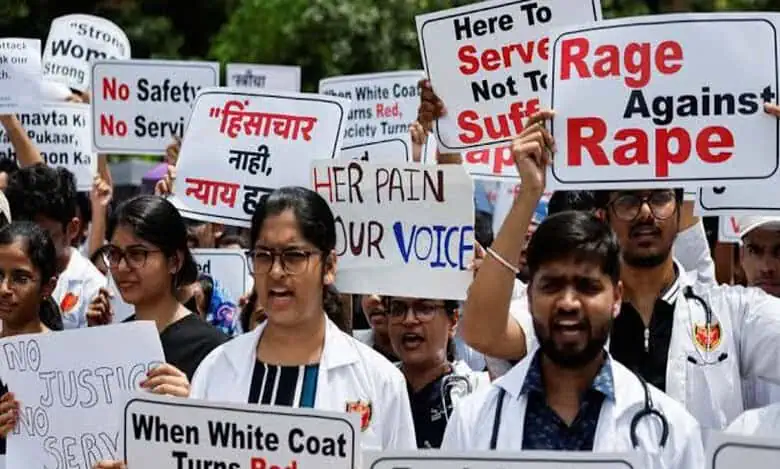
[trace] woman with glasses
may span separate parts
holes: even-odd
[[[192,284],[197,278],[197,266],[187,246],[187,232],[180,214],[172,204],[159,196],[144,195],[128,200],[119,206],[109,222],[109,243],[98,251],[108,264],[110,273],[125,303],[134,307],[135,313],[126,320],[150,320],[156,322],[167,363],[155,370],[144,386],[160,393],[179,395],[185,397],[189,394],[189,381],[203,358],[215,348],[227,340],[225,335],[207,323],[198,315],[181,304],[176,296],[179,286]],[[103,289],[91,304],[87,315],[90,326],[112,323],[110,293]]]
[[[380,355],[341,330],[335,321],[341,316],[339,296],[333,286],[336,273],[336,233],[333,213],[325,200],[316,193],[303,188],[288,187],[277,190],[260,200],[252,220],[249,258],[254,277],[254,292],[266,319],[252,331],[236,338],[213,351],[198,368],[192,384],[192,397],[214,401],[238,402],[357,413],[360,417],[363,449],[415,449],[414,429],[403,376],[393,365]]]
[[[385,297],[385,307],[390,341],[395,352],[401,359],[400,368],[406,378],[418,448],[430,449],[440,447],[449,417],[457,400],[490,382],[487,372],[475,373],[463,362],[454,362],[454,340],[458,319],[457,301],[444,300]]]
[[[56,251],[50,236],[35,224],[28,222],[15,222],[0,229],[0,319],[2,323],[1,339],[23,334],[36,334],[63,329],[63,324],[59,309],[51,296],[57,282],[56,263]],[[4,384],[0,382],[0,456],[6,454],[6,436],[17,426],[20,409],[20,404]]]

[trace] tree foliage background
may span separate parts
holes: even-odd
[[[0,0],[0,37],[31,37],[45,40],[52,18],[71,13],[93,14],[112,20],[124,29],[131,41],[133,58],[205,59],[234,62],[299,65],[303,68],[303,90],[314,91],[320,78],[336,75],[421,68],[414,16],[421,13],[435,11],[477,2],[473,0],[66,0]],[[700,12],[732,10],[780,10],[780,0],[601,0],[606,18],[680,11]]]

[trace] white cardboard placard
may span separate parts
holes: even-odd
[[[643,469],[637,454],[620,454],[581,452],[566,452],[536,451],[523,453],[481,452],[442,453],[437,451],[399,452],[392,451],[388,452],[365,452],[363,469],[490,469],[557,469],[565,467],[567,469]]]
[[[219,281],[222,286],[230,293],[231,299],[235,302],[249,290],[250,286],[248,281],[250,278],[249,268],[246,255],[243,250],[231,249],[191,249],[192,253],[196,261],[199,273],[206,274]]]
[[[319,95],[275,92],[267,92],[218,88],[202,90],[198,97],[183,141],[177,166],[177,174],[172,201],[186,218],[223,223],[236,226],[249,227],[257,203],[263,195],[283,186],[308,186],[310,181],[308,169],[312,160],[334,158],[340,153],[342,131],[349,103],[344,99]]]
[[[174,141],[174,137],[182,137],[196,97],[200,89],[219,86],[219,62],[144,60],[98,61],[92,65],[92,109],[95,116],[92,129],[95,151],[101,153],[140,154],[165,154],[166,147]]]
[[[400,164],[410,162],[412,158],[411,150],[404,139],[398,138],[393,138],[387,140],[375,142],[367,144],[343,147],[341,151],[339,159],[346,160],[358,160],[378,164]]]
[[[780,458],[780,439],[772,439],[744,436],[722,433],[718,433],[711,437],[707,450],[707,469],[775,469]]]
[[[775,177],[770,180],[751,184],[741,184],[700,188],[697,200],[697,213],[705,215],[759,215],[763,214],[776,215],[780,212],[780,193],[777,186],[780,182],[779,177]]]
[[[301,68],[297,66],[263,65],[259,64],[230,63],[226,65],[226,86],[236,88],[250,88],[281,91],[299,92],[301,84]]]
[[[647,187],[691,187],[737,181],[759,182],[771,178],[778,170],[778,143],[780,124],[763,110],[764,98],[776,103],[780,67],[777,61],[778,45],[775,24],[763,14],[727,14],[669,15],[606,21],[596,25],[562,29],[551,37],[551,107],[557,112],[549,127],[559,146],[548,183],[551,188],[602,189]],[[723,70],[750,70],[750,73],[723,73]]]
[[[41,41],[37,39],[9,38],[0,38],[0,115],[26,111],[38,110],[41,105],[37,102],[40,98],[40,88],[36,85],[42,82],[41,49]]]

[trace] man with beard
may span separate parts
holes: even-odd
[[[689,276],[671,254],[672,246],[679,228],[682,191],[661,190],[607,191],[599,194],[600,207],[598,211],[616,233],[622,249],[624,294],[619,317],[614,326],[610,348],[615,358],[634,370],[651,383],[685,406],[705,430],[722,430],[743,411],[742,378],[758,376],[780,384],[780,300],[756,289],[705,284]],[[521,192],[470,288],[466,307],[487,295],[509,302],[516,267],[507,259],[516,259],[520,252],[515,235],[525,232],[545,184],[545,172],[556,144],[543,122],[553,116],[552,111],[543,111],[530,118],[526,128],[513,142],[513,155],[527,189]],[[514,337],[524,352],[511,358],[520,359],[534,347],[530,314],[526,319],[520,318],[513,324]],[[523,163],[530,159],[540,163],[533,172]],[[780,108],[768,107],[767,112],[780,114]]]
[[[620,279],[621,261],[617,238],[610,228],[593,214],[581,212],[564,212],[547,218],[539,226],[528,247],[527,261],[529,270],[528,302],[539,347],[489,388],[466,398],[454,411],[444,436],[443,449],[454,451],[496,450],[503,451],[539,450],[608,452],[619,453],[639,451],[647,468],[682,469],[704,467],[704,457],[700,429],[695,419],[678,403],[644,381],[611,357],[604,348],[616,315],[621,308],[623,291]],[[663,427],[655,416],[643,417],[633,433],[630,425],[637,411],[645,405],[646,392],[657,411],[665,416],[669,427],[669,438],[664,442]],[[527,158],[518,165],[530,165]]]

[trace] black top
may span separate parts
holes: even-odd
[[[274,405],[301,408],[313,408],[315,404],[319,371],[319,364],[296,366],[269,365],[258,360],[255,364],[248,396],[248,403],[255,404]]]
[[[5,455],[6,453],[6,438],[2,437],[0,437],[0,455]],[[0,397],[6,393],[8,392],[8,388],[1,380],[0,382]]]
[[[201,317],[193,313],[170,325],[159,334],[166,362],[174,366],[186,374],[189,380],[191,380],[197,368],[203,359],[214,349],[228,340],[227,336],[217,329],[204,321]],[[135,321],[135,315],[132,315],[125,322]]]
[[[440,448],[447,423],[447,417],[452,411],[452,400],[446,395],[446,410],[442,398],[443,388],[445,377],[452,375],[451,371],[440,376],[417,392],[415,392],[407,385],[416,436],[417,447],[421,449],[435,449]]]
[[[610,351],[613,358],[628,368],[642,376],[645,380],[665,392],[668,357],[674,319],[675,303],[682,290],[678,276],[675,281],[662,293],[655,303],[647,332],[639,312],[629,303],[623,303],[620,313],[613,323],[610,341]]]

